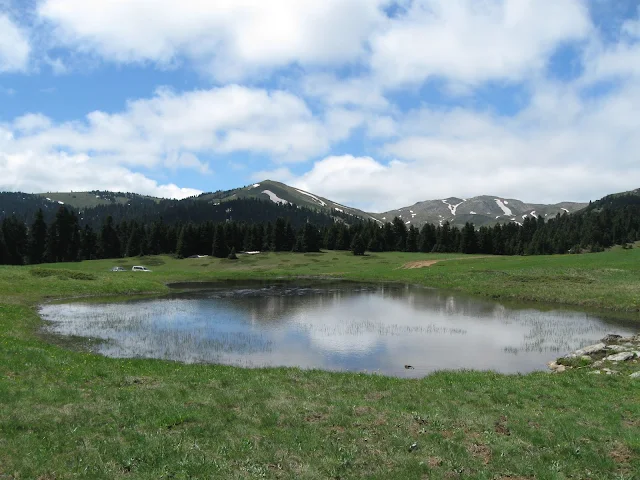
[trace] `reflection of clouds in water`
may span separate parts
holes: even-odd
[[[422,376],[430,371],[448,368],[494,369],[504,372],[523,372],[544,368],[544,363],[557,355],[592,342],[609,332],[632,333],[621,327],[614,327],[584,313],[511,309],[499,304],[412,286],[335,284],[300,288],[284,285],[256,288],[219,289],[174,295],[163,299],[130,301],[118,304],[77,304],[44,306],[41,311],[44,318],[53,322],[49,329],[56,334],[100,338],[107,341],[98,347],[101,354],[119,357],[139,356],[169,359],[187,362],[210,362],[249,366],[281,365],[310,368],[366,370],[401,376]],[[416,371],[404,371],[403,364],[415,365]]]

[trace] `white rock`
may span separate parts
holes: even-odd
[[[620,352],[629,351],[629,347],[628,346],[618,345],[609,345],[608,344],[607,349],[615,352]]]
[[[576,356],[588,355],[596,353],[603,351],[606,347],[607,346],[603,343],[599,343],[597,344],[591,345],[578,350],[574,352]]]
[[[639,379],[640,379],[640,371],[636,371],[638,372],[635,372],[628,376],[630,376],[630,378]]]
[[[558,365],[554,370],[555,372],[560,373],[561,373],[566,371],[566,366],[562,365]]]
[[[621,361],[625,361],[633,359],[636,355],[632,352],[622,352],[616,354],[605,357],[605,360],[610,361],[614,361],[618,362]]]

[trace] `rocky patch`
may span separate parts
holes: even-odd
[[[627,374],[631,369],[630,378],[640,379],[640,334],[628,338],[610,334],[605,337],[598,343],[584,347],[547,364],[552,373],[561,373],[571,369],[581,369],[586,368],[591,369],[593,374],[615,375],[623,372]]]

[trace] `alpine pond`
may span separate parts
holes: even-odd
[[[40,308],[49,334],[92,339],[90,349],[107,356],[156,358],[191,363],[218,363],[249,367],[285,366],[342,371],[374,372],[398,377],[421,377],[435,370],[450,369],[492,370],[504,373],[523,373],[545,369],[546,362],[595,341],[608,333],[633,334],[637,327],[589,313],[554,309],[546,311],[520,306],[513,306],[410,285],[367,285],[342,282],[284,283],[254,283],[182,285],[172,294],[162,297],[112,302],[53,304]]]

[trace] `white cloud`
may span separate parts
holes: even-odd
[[[439,77],[455,83],[474,85],[490,80],[521,80],[543,68],[550,55],[561,42],[584,38],[590,31],[591,25],[586,4],[578,0],[489,0],[481,2],[474,0],[414,0],[404,14],[392,20],[384,30],[373,35],[371,42],[372,54],[371,65],[376,74],[384,84],[391,87],[411,83],[420,83],[431,77]]]
[[[359,113],[338,108],[327,111],[324,117],[315,118],[304,101],[289,93],[230,85],[226,87],[180,93],[160,88],[152,98],[130,101],[123,112],[110,114],[99,111],[91,112],[82,120],[57,124],[46,116],[38,113],[24,114],[8,124],[0,125],[0,175],[4,188],[53,189],[72,189],[103,188],[116,184],[138,192],[178,196],[192,195],[193,190],[181,190],[173,185],[162,186],[138,173],[135,169],[194,169],[204,174],[211,172],[209,163],[201,157],[222,156],[238,152],[264,154],[281,161],[298,161],[327,152],[333,142],[347,137],[364,119]]]
[[[614,43],[605,43],[599,38],[594,38],[589,48],[586,52],[584,61],[585,65],[585,74],[581,80],[583,84],[595,83],[599,81],[623,77],[640,77],[640,9],[637,19],[629,19],[622,24],[618,41]]]
[[[352,106],[376,109],[384,109],[389,107],[389,102],[384,96],[380,85],[377,85],[372,78],[364,77],[356,77],[341,79],[332,74],[325,73],[323,74],[312,74],[305,77],[302,82],[302,89],[305,95],[315,98],[319,98],[328,105],[335,106]]]
[[[16,154],[8,154],[0,151],[0,191],[22,191],[32,193],[39,193],[51,191],[84,191],[93,189],[131,192],[166,198],[183,198],[199,194],[198,190],[179,187],[173,184],[160,184],[140,173],[136,173],[126,168],[102,162],[85,155],[69,155],[62,153],[38,154],[34,152],[27,152]]]
[[[354,60],[365,53],[365,42],[372,28],[386,18],[379,6],[389,0],[326,0],[321,2],[313,0],[218,0],[214,1],[186,0],[179,2],[172,0],[159,0],[152,2],[140,0],[89,2],[82,0],[44,0],[39,8],[39,15],[57,28],[57,38],[63,44],[100,55],[116,62],[139,62],[150,61],[168,65],[185,56],[208,69],[218,78],[240,78],[249,73],[296,63],[303,65],[334,65]]]
[[[113,114],[97,111],[89,113],[84,120],[53,125],[45,116],[26,115],[14,121],[17,149],[46,151],[61,149],[79,153],[91,151],[95,155],[109,156],[119,163],[154,167],[171,157],[169,163],[174,166],[204,168],[193,159],[199,154],[228,154],[238,152],[266,154],[282,161],[301,161],[328,151],[332,142],[346,137],[363,120],[359,114],[337,108],[327,112],[324,119],[314,117],[304,101],[289,93],[230,85],[226,87],[187,92],[178,94],[166,89],[159,89],[154,97],[128,102],[125,112]]]
[[[398,159],[388,162],[370,157],[332,156],[315,163],[309,171],[300,176],[285,170],[261,173],[340,202],[372,211],[380,211],[412,204],[419,201],[457,196],[463,198],[484,194],[513,197],[532,202],[587,201],[610,193],[637,188],[640,181],[637,153],[640,149],[640,137],[636,134],[640,129],[640,88],[632,81],[619,90],[601,98],[584,98],[576,86],[549,83],[539,84],[529,106],[513,118],[459,109],[444,111],[423,108],[402,117],[398,122],[399,138],[385,145],[381,157]]]
[[[28,38],[25,32],[14,23],[7,15],[0,12],[0,72],[17,72],[26,70],[30,54],[31,49]]]

